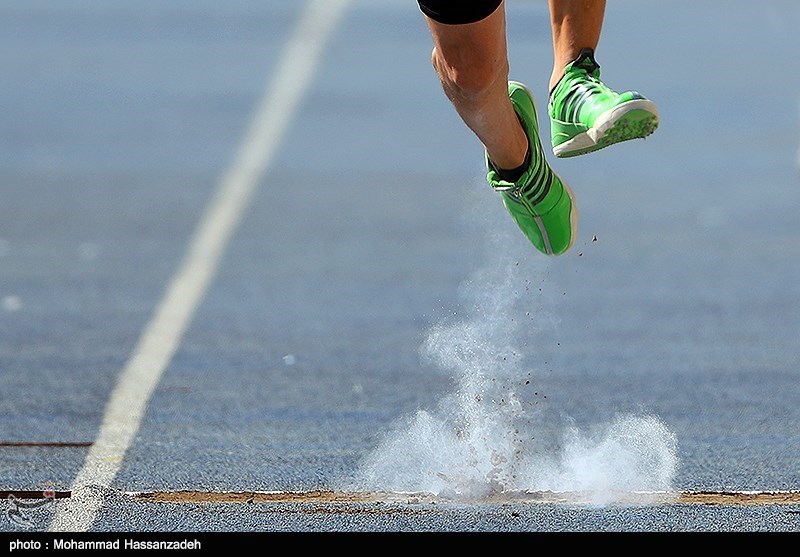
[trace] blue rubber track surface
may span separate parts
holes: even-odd
[[[543,505],[447,502],[428,507],[413,503],[309,504],[155,503],[129,495],[135,492],[336,491],[358,476],[377,446],[421,411],[435,415],[462,386],[460,370],[446,369],[421,353],[433,329],[466,317],[492,329],[518,327],[519,356],[536,393],[535,435],[555,439],[567,425],[586,432],[628,414],[656,416],[675,437],[677,465],[671,487],[679,492],[800,491],[800,158],[800,75],[791,64],[800,9],[793,1],[673,3],[625,0],[609,3],[597,58],[610,87],[638,89],[658,104],[662,123],[653,136],[571,160],[547,159],[574,191],[580,211],[579,236],[570,253],[547,259],[526,242],[484,181],[483,149],[455,115],[430,65],[431,36],[415,3],[406,0],[354,1],[334,31],[299,109],[234,233],[211,283],[149,401],[144,417],[93,524],[92,530],[575,531],[610,530],[799,531],[799,505]],[[69,490],[100,428],[111,392],[184,256],[192,233],[237,150],[305,3],[285,1],[70,2],[6,0],[0,14],[0,209],[0,490]],[[544,137],[552,48],[546,2],[517,0],[507,4],[511,76],[535,92]],[[480,322],[473,303],[487,292],[510,305]],[[34,530],[45,530],[57,502],[30,512]],[[0,531],[26,529],[5,519],[8,501],[0,502]],[[520,281],[509,286],[503,274],[506,265]]]

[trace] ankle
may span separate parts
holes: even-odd
[[[527,150],[522,164],[516,167],[508,169],[499,167],[492,162],[492,166],[497,173],[501,180],[510,183],[515,183],[519,181],[528,169],[531,163],[532,153],[530,145]]]
[[[551,97],[560,82],[563,78],[565,74],[565,66],[563,67],[554,67],[553,71],[550,78],[548,90]]]

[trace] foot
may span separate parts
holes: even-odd
[[[576,60],[566,66],[564,75],[551,93],[549,109],[553,150],[557,157],[563,158],[586,154],[623,141],[647,137],[655,131],[659,122],[658,109],[654,103],[635,91],[617,93],[606,86],[600,79],[600,70],[591,49],[584,49]]]
[[[505,206],[518,226],[538,250],[549,255],[558,255],[567,251],[574,242],[577,232],[577,210],[572,192],[551,169],[545,159],[539,136],[537,115],[533,96],[524,85],[511,81],[509,85],[509,97],[529,140],[529,166],[517,181],[509,182],[502,179],[501,174],[487,157],[488,174],[487,179],[490,185],[501,194]]]

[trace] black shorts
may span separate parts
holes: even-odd
[[[417,0],[421,10],[426,16],[440,23],[447,24],[462,24],[473,23],[484,19],[493,13],[500,5],[503,0]]]

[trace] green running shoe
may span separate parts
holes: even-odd
[[[558,255],[567,251],[573,244],[577,233],[577,210],[572,192],[552,170],[546,161],[539,137],[537,114],[533,96],[524,85],[511,81],[508,89],[512,104],[526,132],[529,142],[530,165],[519,179],[513,183],[504,181],[487,157],[486,161],[488,169],[487,180],[494,189],[500,192],[505,206],[518,226],[538,250],[549,255]]]
[[[659,122],[658,109],[654,103],[635,91],[617,93],[606,86],[600,79],[600,70],[591,49],[584,49],[576,60],[566,66],[565,74],[551,93],[549,105],[553,151],[558,158],[572,157],[592,152],[623,141],[647,137],[655,131]]]

